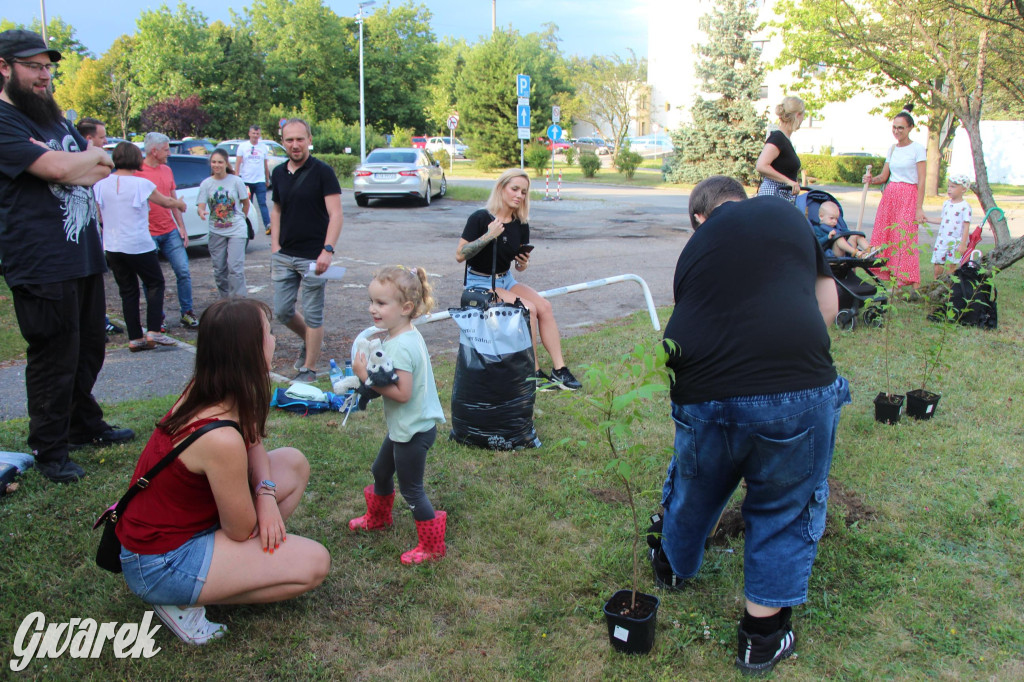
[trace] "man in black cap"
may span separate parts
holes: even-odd
[[[109,175],[113,163],[101,147],[92,147],[68,124],[52,95],[52,75],[62,54],[48,47],[40,35],[23,29],[0,32],[0,269],[10,289],[21,333],[27,342],[26,385],[30,420],[28,442],[41,473],[54,482],[76,482],[85,471],[68,457],[69,448],[124,442],[134,437],[133,431],[109,426],[91,393],[104,359],[104,257],[97,224],[97,209],[90,186]]]

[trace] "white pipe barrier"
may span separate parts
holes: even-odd
[[[641,288],[654,330],[661,331],[660,323],[650,290],[645,281],[640,276],[633,274],[624,274],[615,276],[538,292],[543,298],[552,298],[580,291],[593,289],[612,284],[631,281],[637,283]],[[450,318],[451,316],[447,309],[417,318],[413,321],[415,326]],[[355,357],[357,341],[387,330],[371,326],[363,331],[354,339],[351,350],[350,357]]]

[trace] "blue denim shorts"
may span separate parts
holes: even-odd
[[[216,525],[195,535],[178,548],[164,554],[147,555],[134,553],[122,546],[120,558],[125,580],[130,590],[148,604],[185,606],[195,604],[205,583],[212,560],[214,547],[214,532],[221,526]]]
[[[833,384],[808,390],[760,396],[747,396],[695,404],[672,404],[672,416],[676,426],[674,452],[663,488],[664,521],[662,547],[675,573],[682,578],[695,577],[702,563],[705,541],[742,478],[748,487],[741,511],[745,524],[744,568],[745,596],[755,604],[771,607],[793,606],[806,601],[807,587],[818,544],[824,532],[828,495],[828,479],[841,407],[850,402],[849,385],[841,376]]]
[[[491,289],[491,277],[487,276],[481,276],[467,271],[465,287],[479,287],[487,289]],[[510,270],[503,275],[496,278],[495,286],[502,289],[509,290],[518,283],[512,275],[512,271]]]

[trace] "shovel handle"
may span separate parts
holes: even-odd
[[[856,230],[861,231],[862,224],[865,211],[867,193],[870,185],[870,180],[864,183],[862,190],[860,207],[858,217]],[[865,173],[870,175],[873,166],[869,164],[866,167]]]

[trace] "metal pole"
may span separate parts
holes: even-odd
[[[375,4],[376,0],[369,0],[371,1],[358,3],[359,10],[357,16],[357,22],[359,26],[359,78],[360,100],[360,163],[365,163],[366,156],[365,125],[365,105],[364,82],[363,49],[363,8],[369,5]]]
[[[44,43],[48,44],[47,29],[47,25],[45,7],[45,0],[40,0],[41,22],[41,33]]]
[[[496,0],[492,0],[492,35],[496,30]]]

